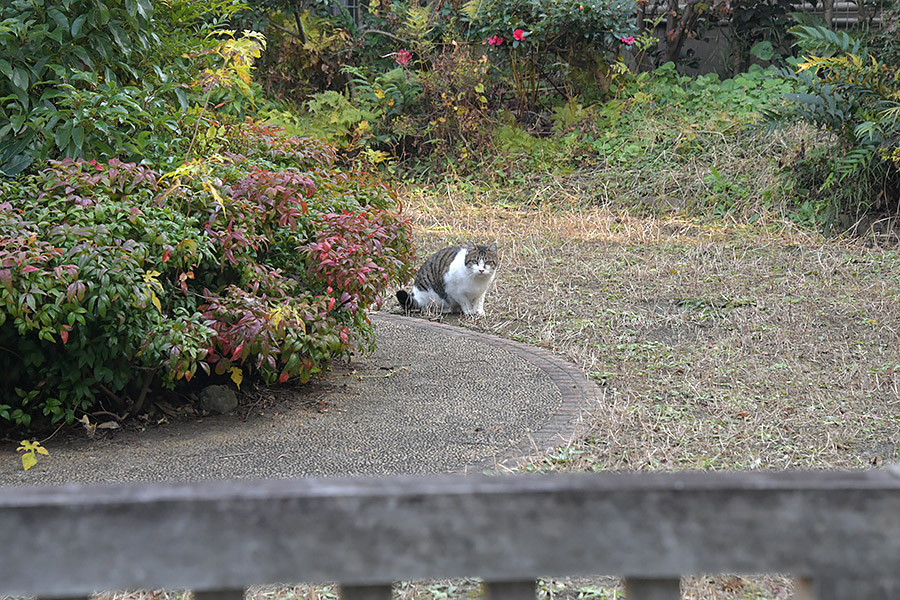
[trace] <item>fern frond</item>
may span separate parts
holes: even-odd
[[[838,161],[837,170],[840,174],[842,180],[851,175],[866,168],[870,163],[875,154],[876,147],[868,144],[853,149],[848,152]]]
[[[429,7],[414,5],[407,10],[405,21],[402,27],[402,31],[405,36],[414,40],[425,40],[431,31],[430,20],[430,12]]]
[[[467,0],[462,6],[461,11],[469,20],[473,22],[477,21],[482,12],[489,11],[492,7],[496,0]]]
[[[865,121],[857,125],[854,131],[854,134],[858,140],[865,142],[873,142],[878,143],[883,137],[883,131],[878,125],[878,124],[872,121]]]
[[[894,106],[887,108],[883,110],[879,113],[879,120],[883,122],[884,121],[889,121],[893,125],[900,125],[900,102]]]
[[[836,31],[820,26],[798,25],[789,29],[789,33],[793,34],[797,39],[797,45],[807,52],[819,55],[831,55],[851,53],[855,54],[859,53],[860,43],[844,31]]]

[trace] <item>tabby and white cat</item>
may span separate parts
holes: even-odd
[[[494,243],[489,246],[473,244],[464,247],[458,246],[448,247],[440,250],[427,259],[417,273],[411,294],[403,290],[397,292],[397,298],[401,305],[408,310],[435,310],[442,313],[453,312],[461,312],[466,315],[484,315],[484,298],[495,276],[498,263],[498,245]]]

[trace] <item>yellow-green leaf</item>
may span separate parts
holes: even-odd
[[[239,389],[242,382],[243,378],[242,370],[237,367],[231,367],[230,372],[231,377],[232,381],[236,384]]]
[[[270,320],[273,326],[277,328],[282,320],[284,315],[284,308],[280,306],[270,311]]]
[[[33,451],[31,452],[26,452],[22,457],[22,462],[24,470],[28,470],[34,466],[38,462]]]

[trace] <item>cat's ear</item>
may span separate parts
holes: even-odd
[[[496,253],[498,250],[498,245],[496,241],[495,241],[488,247],[488,251],[492,253]]]

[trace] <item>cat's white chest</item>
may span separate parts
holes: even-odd
[[[495,269],[481,261],[466,266],[467,249],[461,249],[449,266],[444,278],[444,285],[448,296],[459,304],[464,313],[475,312],[483,315],[483,307],[484,297],[490,286],[495,276]]]

